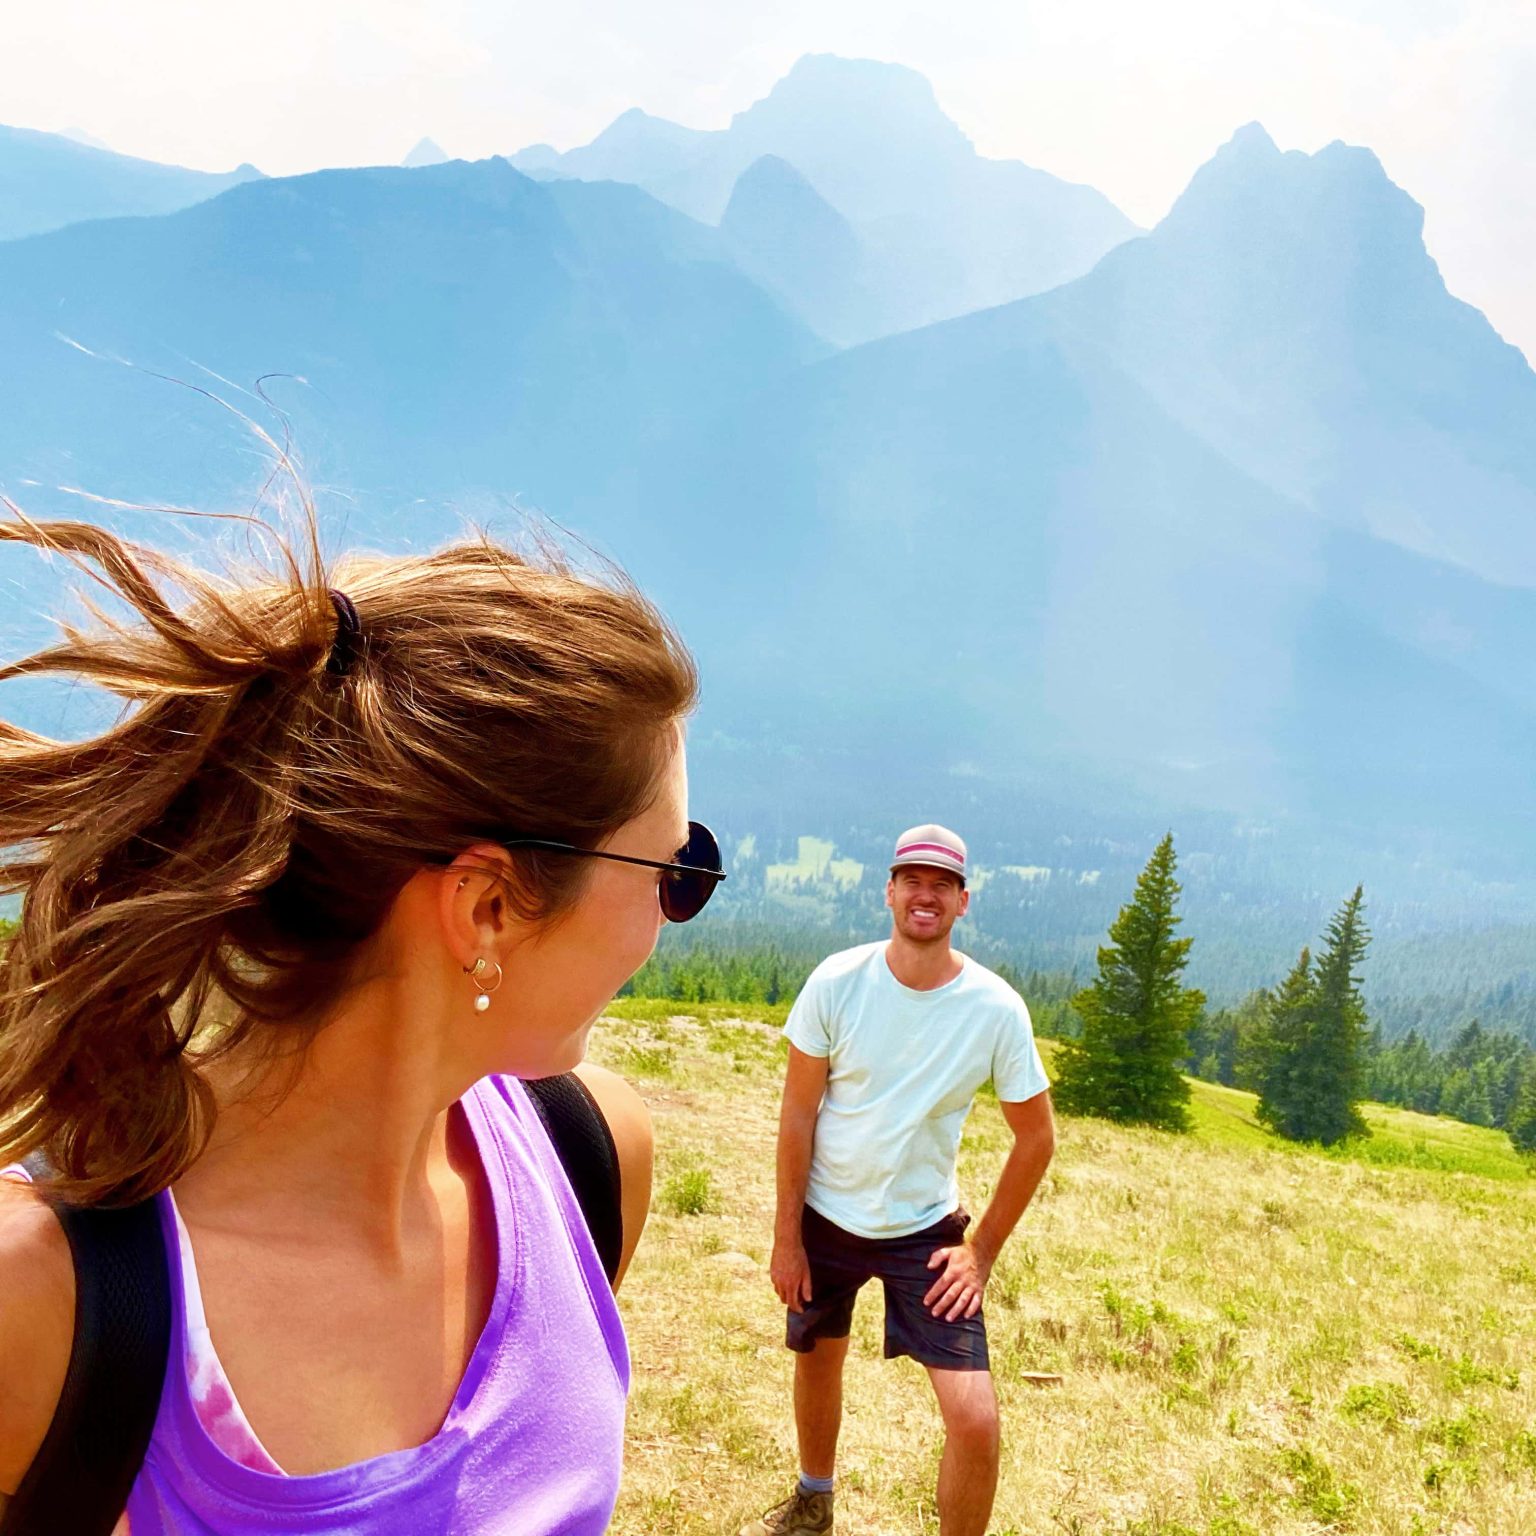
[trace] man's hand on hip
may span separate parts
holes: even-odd
[[[812,1291],[810,1267],[803,1243],[775,1242],[770,1263],[770,1278],[780,1300],[793,1312],[799,1313],[811,1299]]]
[[[971,1244],[963,1243],[935,1250],[928,1263],[929,1270],[944,1267],[923,1299],[935,1317],[943,1316],[949,1322],[974,1317],[981,1307],[992,1264],[983,1258]]]

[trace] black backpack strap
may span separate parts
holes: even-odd
[[[77,1284],[72,1347],[64,1387],[44,1442],[0,1521],[0,1536],[109,1536],[122,1512],[149,1445],[160,1402],[171,1339],[170,1276],[158,1207],[153,1200],[118,1209],[53,1206],[71,1247]]]
[[[539,1113],[572,1186],[610,1284],[617,1277],[623,1242],[620,1170],[616,1146],[606,1119],[587,1087],[572,1073],[548,1078],[524,1080],[524,1085]]]

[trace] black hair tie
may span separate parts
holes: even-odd
[[[336,611],[338,620],[336,632],[326,666],[327,674],[341,678],[349,673],[361,648],[362,630],[360,617],[353,601],[342,591],[332,588],[327,592]]]

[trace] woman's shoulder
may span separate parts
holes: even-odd
[[[585,1060],[575,1070],[574,1074],[588,1091],[607,1123],[622,1157],[626,1146],[634,1147],[640,1143],[649,1148],[651,1136],[651,1123],[649,1111],[642,1096],[628,1081],[611,1070]]]
[[[629,1082],[614,1072],[589,1061],[583,1061],[568,1075],[578,1080],[607,1125],[622,1163],[643,1149],[648,1157],[651,1142],[651,1122],[648,1108],[642,1096]],[[525,1084],[511,1076],[493,1075],[481,1081],[479,1088],[493,1095],[493,1099],[517,1108],[528,1104],[529,1092]]]
[[[58,1220],[26,1182],[0,1176],[0,1385],[0,1501],[14,1493],[45,1437],[65,1379],[73,1335],[75,1295],[73,1265],[68,1241]]]
[[[590,1062],[584,1062],[574,1070],[607,1123],[613,1142],[619,1170],[623,1242],[615,1289],[621,1281],[638,1244],[649,1211],[653,1172],[653,1133],[649,1109],[638,1091],[618,1074]]]

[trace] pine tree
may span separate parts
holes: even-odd
[[[1476,1066],[1469,1074],[1469,1090],[1461,1118],[1470,1124],[1491,1127],[1496,1124],[1491,1090],[1492,1063],[1485,1061]]]
[[[1448,1062],[1451,1067],[1470,1070],[1484,1057],[1487,1043],[1480,1021],[1474,1018],[1459,1031],[1448,1051]]]
[[[1362,917],[1363,890],[1358,887],[1328,926],[1326,949],[1314,965],[1307,949],[1272,1001],[1261,1055],[1259,1118],[1284,1137],[1329,1145],[1366,1129],[1357,1108],[1364,1086],[1369,1029],[1357,971],[1370,938]]]
[[[1356,1105],[1363,1096],[1369,1026],[1358,973],[1371,937],[1363,919],[1363,889],[1359,885],[1329,926],[1328,946],[1316,968],[1317,1020],[1316,1056],[1318,1088],[1311,1119],[1312,1138],[1328,1145],[1367,1129]]]
[[[1280,1135],[1293,1136],[1294,1106],[1304,1095],[1304,1088],[1298,1080],[1298,1068],[1304,1061],[1312,1030],[1314,976],[1310,949],[1303,947],[1295,966],[1278,989],[1269,994],[1264,1016],[1253,1032],[1251,1077],[1259,1097],[1257,1117]]]
[[[1108,930],[1109,943],[1098,950],[1098,973],[1094,982],[1075,996],[1072,1003],[1083,1024],[1079,1038],[1063,1042],[1057,1057],[1056,1103],[1065,1111],[1174,1130],[1188,1129],[1189,1086],[1178,1069],[1187,1052],[1189,1031],[1203,1013],[1204,994],[1180,985],[1192,940],[1173,937],[1180,920],[1174,910],[1179,892],[1172,834],[1162,839],[1136,884],[1135,893]]]
[[[1232,1085],[1250,1091],[1257,1091],[1261,1083],[1269,1015],[1274,995],[1267,989],[1258,989],[1243,999],[1235,1011],[1235,1036],[1233,1062]]]
[[[1521,1153],[1536,1154],[1536,1054],[1532,1054],[1526,1063],[1519,1089],[1512,1106],[1506,1128],[1512,1144]]]
[[[1508,1122],[1521,1086],[1530,1052],[1520,1041],[1514,1040],[1514,1047],[1502,1062],[1491,1064],[1492,1081],[1490,1087],[1491,1124],[1501,1126]]]

